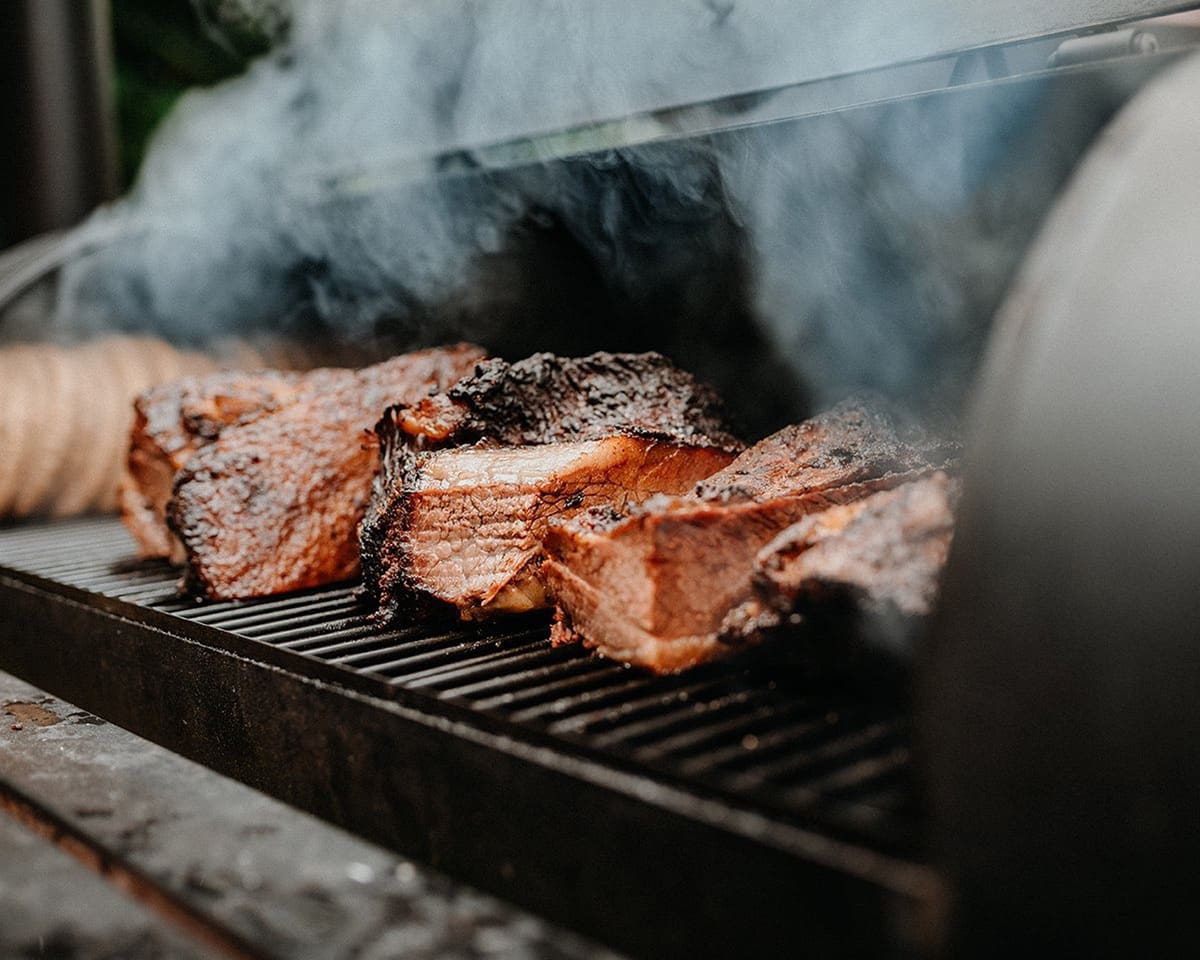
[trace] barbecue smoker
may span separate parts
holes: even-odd
[[[391,166],[371,177],[521,177],[531,164],[570,164],[597,151],[712,149],[769,155],[844,120],[870,131],[929,119],[931,164],[942,135],[962,144],[963,176],[1001,205],[1028,204],[1013,230],[1024,257],[987,273],[1000,279],[963,302],[978,322],[962,336],[971,360],[937,403],[967,403],[965,492],[939,614],[914,656],[912,699],[892,677],[831,677],[736,661],[659,679],[547,643],[542,617],[469,628],[448,620],[379,627],[360,609],[353,584],[246,602],[194,603],[178,596],[174,568],[132,561],[128,536],[113,517],[13,524],[0,531],[0,668],[248,784],[640,956],[841,956],[1182,955],[1197,935],[1192,906],[1200,859],[1194,804],[1199,788],[1200,509],[1192,489],[1200,459],[1200,336],[1191,266],[1200,183],[1199,65],[1186,57],[1199,38],[1179,21],[1146,20],[1189,5],[1098,0],[1087,3],[931,4],[860,14],[852,27],[829,4],[766,4],[796,48],[793,60],[773,50],[720,89],[671,89],[619,123],[601,115],[554,133],[519,131],[502,143],[448,151],[418,170]],[[737,12],[714,4],[714,24]]]

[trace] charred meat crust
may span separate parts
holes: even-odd
[[[898,487],[805,519],[784,531],[758,553],[754,578],[754,598],[728,624],[728,634],[736,641],[775,627],[795,617],[824,609],[850,614],[868,634],[889,630],[902,642],[917,621],[931,614],[953,532],[954,511],[961,489],[960,482],[942,471]]]
[[[826,412],[798,424],[788,426],[743,452],[729,467],[698,485],[697,498],[710,503],[729,503],[761,500],[854,483],[891,474],[902,474],[954,461],[961,453],[961,445],[954,439],[933,435],[890,408],[885,401],[874,397],[858,397],[845,400]]]
[[[121,482],[119,501],[124,521],[137,542],[142,557],[168,557],[175,553],[165,514],[175,475],[198,449],[214,441],[222,431],[272,413],[290,400],[311,375],[266,370],[245,372],[238,371],[186,377],[150,388],[134,400],[135,415],[125,473]]]
[[[446,444],[463,445],[481,441],[507,446],[515,446],[598,439],[615,435],[640,436],[686,446],[709,446],[737,453],[745,446],[728,431],[719,397],[708,387],[658,353],[620,354],[601,352],[580,358],[566,358],[543,352],[514,363],[492,358],[477,365],[474,374],[453,386],[442,395],[396,411],[380,422],[380,438],[386,445],[401,434],[423,440],[427,447]]]
[[[165,453],[173,454],[194,444],[215,439],[223,429],[271,412],[290,399],[309,375],[271,370],[222,372],[199,377],[188,377],[152,388],[135,400],[135,410],[145,418],[144,429]]]
[[[168,524],[187,550],[186,586],[195,594],[223,599],[271,594],[346,579],[358,571],[357,525],[367,505],[378,459],[370,427],[381,409],[398,398],[411,401],[456,382],[482,355],[480,348],[466,344],[405,355],[359,371],[325,371],[319,386],[270,414],[223,432],[215,442],[200,449],[177,475],[167,515]]]
[[[358,530],[363,595],[380,608],[379,616],[383,618],[414,610],[423,605],[409,575],[407,562],[399,537],[389,536],[389,531],[409,529],[411,501],[398,493],[414,485],[418,469],[416,450],[400,440],[402,433],[396,422],[402,408],[393,405],[385,411],[375,428],[379,459],[379,468],[373,480],[371,496]]]
[[[745,452],[726,468],[700,483],[694,496],[654,498],[624,510],[596,510],[553,525],[547,538],[545,570],[563,613],[559,639],[576,636],[605,653],[661,671],[682,669],[732,651],[729,643],[718,643],[726,616],[751,597],[755,554],[778,533],[810,514],[896,486],[955,461],[959,444],[929,435],[888,412],[878,401],[857,399],[844,402],[819,417],[780,431]]]
[[[356,521],[368,498],[375,455],[360,449],[368,436],[362,423],[347,422],[328,400],[313,409],[307,404],[288,408],[200,451],[178,475],[168,511],[168,524],[186,548],[185,588],[193,594],[219,600],[264,595],[348,579],[357,571]],[[318,423],[320,417],[333,415],[338,421]]]
[[[514,363],[496,359],[480,362],[471,376],[420,403],[390,407],[376,425],[381,463],[370,504],[360,528],[364,590],[386,617],[410,606],[424,590],[412,573],[403,535],[412,524],[410,491],[415,489],[424,452],[463,446],[521,447],[603,439],[616,436],[638,437],[684,447],[706,448],[732,455],[745,447],[730,431],[723,417],[721,401],[714,391],[657,353],[617,354],[602,352],[577,359],[541,353]]]

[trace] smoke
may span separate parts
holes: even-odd
[[[793,68],[798,31],[777,29],[787,4],[683,1],[639,6],[559,0],[294,0],[274,29],[288,38],[234,81],[186,96],[157,134],[132,193],[81,228],[97,242],[61,274],[57,325],[77,333],[117,329],[157,332],[184,344],[260,331],[394,349],[468,336],[510,357],[536,350],[661,349],[719,385],[752,431],[761,432],[861,385],[927,404],[955,398],[969,376],[992,311],[1049,198],[1104,114],[1076,103],[1051,146],[1010,134],[1043,107],[1027,95],[910,104],[675,140],[672,113],[638,111],[771,85]],[[587,152],[563,161],[540,155],[536,140],[499,165],[488,144],[610,119]],[[657,142],[621,147],[632,123]]]
[[[1046,210],[1082,152],[1120,102],[1120,94],[1099,82],[1062,88],[1052,85],[984,89],[843,112],[753,132],[753,142],[723,165],[727,185],[750,240],[756,318],[821,407],[863,387],[899,398],[917,407],[957,407],[969,386],[993,315]]]

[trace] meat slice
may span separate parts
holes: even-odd
[[[405,526],[396,543],[402,548],[402,568],[407,585],[456,605],[464,618],[471,619],[492,614],[521,612],[549,605],[540,576],[541,545],[549,520],[602,504],[626,505],[662,492],[683,492],[728,463],[733,455],[711,447],[682,447],[640,437],[615,436],[597,440],[512,448],[458,448],[420,456],[420,466],[406,492]]]
[[[868,641],[902,655],[916,624],[931,613],[952,538],[955,507],[961,483],[941,471],[900,486],[808,517],[784,531],[762,549],[755,560],[754,597],[725,620],[726,635],[744,643],[797,617],[821,611],[853,614]]]
[[[275,411],[293,399],[302,386],[318,377],[352,376],[352,371],[327,371],[306,375],[276,371],[235,371],[183,378],[150,388],[134,401],[135,420],[131,435],[126,474],[121,483],[119,499],[122,515],[144,558],[173,556],[177,563],[183,560],[182,552],[166,524],[166,509],[176,475],[199,448],[213,442],[226,427],[248,422]]]
[[[285,404],[220,430],[216,439],[197,449],[177,475],[167,510],[167,523],[186,553],[185,584],[192,593],[216,599],[262,596],[351,578],[358,570],[357,525],[365,509],[379,461],[370,428],[384,408],[397,401],[415,402],[430,392],[446,388],[472,370],[483,354],[477,346],[460,345],[404,355],[361,370],[323,371],[307,379]]]
[[[728,654],[735,646],[721,640],[723,620],[751,596],[756,553],[777,534],[807,515],[891,487],[943,465],[958,452],[955,445],[939,442],[914,429],[904,427],[875,404],[852,399],[813,419],[787,428],[758,443],[700,485],[691,497],[658,497],[626,510],[601,509],[550,525],[545,544],[544,575],[559,607],[552,639],[557,643],[582,641],[611,657],[667,673]]]
[[[598,504],[630,505],[657,493],[681,493],[729,463],[742,446],[725,428],[715,394],[659,355],[599,354],[575,359],[540,354],[514,364],[492,359],[480,365],[476,375],[420,403],[391,410],[378,424],[383,466],[361,534],[364,585],[385,611],[397,609],[421,594],[452,603],[467,620],[547,606],[541,578],[541,541],[550,518],[570,516]]]

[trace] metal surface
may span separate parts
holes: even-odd
[[[125,960],[160,960],[170,957],[180,960],[217,960],[221,955],[189,941],[150,911],[127,898],[43,837],[34,834],[0,811],[0,911],[4,912],[0,928],[0,957],[68,957],[90,960],[119,957]]]
[[[860,955],[910,937],[937,884],[920,862],[920,819],[910,791],[906,718],[892,697],[758,666],[720,666],[673,678],[654,678],[570,649],[550,649],[544,619],[473,630],[451,622],[382,629],[366,620],[349,586],[245,603],[195,605],[174,595],[175,573],[162,565],[129,563],[130,542],[115,520],[86,520],[0,532],[0,591],[7,613],[0,635],[0,666],[193,758],[632,952],[660,957],[724,951],[769,955],[801,940],[830,955]]]
[[[616,0],[600,5],[584,0],[493,0],[482,15],[472,9],[473,32],[463,44],[469,54],[454,87],[463,91],[450,122],[419,149],[410,141],[395,144],[398,160],[545,136],[573,128],[603,125],[611,147],[646,123],[645,118],[629,123],[636,115],[662,115],[686,106],[713,104],[721,111],[738,110],[737,99],[950,57],[988,47],[1086,32],[1197,7],[1196,0],[1168,2],[1145,0],[1017,0],[1010,2],[918,0],[889,4],[832,4],[822,0]],[[461,27],[465,12],[455,4],[411,4],[406,26],[415,33],[452,33]],[[473,96],[473,86],[491,84],[508,63],[526,63],[532,70],[505,73],[505,97]],[[846,97],[843,106],[871,99],[869,84],[863,95]]]
[[[0,957],[69,957],[73,960],[147,960],[198,955],[236,960],[420,960],[482,960],[497,956],[546,960],[620,960],[617,956],[515,908],[368,843],[213,772],[0,672],[0,935]],[[8,811],[28,829],[5,831]]]
[[[4,46],[0,62],[0,164],[0,247],[40,232],[70,226],[102,202],[117,195],[117,165],[113,71],[108,0],[21,0],[4,5]]]
[[[1194,953],[1199,930],[1193,900],[1200,883],[1200,829],[1195,813],[1200,787],[1200,504],[1195,487],[1200,468],[1200,327],[1195,316],[1200,287],[1193,261],[1200,235],[1194,213],[1200,203],[1200,118],[1195,109],[1200,63],[1195,57],[1150,84],[1112,124],[1052,213],[1001,312],[972,419],[974,440],[943,595],[943,615],[924,666],[921,720],[938,848],[953,895],[953,956],[1182,956]]]
[[[633,108],[614,119],[604,112],[560,123],[547,129],[524,129],[516,123],[454,142],[445,142],[431,152],[398,150],[378,156],[348,158],[316,169],[301,162],[289,173],[352,192],[370,191],[380,185],[458,176],[481,169],[494,170],[681,138],[740,133],[757,125],[794,121],[859,107],[871,107],[922,96],[933,96],[965,83],[1047,82],[1064,70],[1102,60],[1134,60],[1165,51],[1179,51],[1196,47],[1200,30],[1157,22],[1123,30],[1106,30],[1103,22],[1061,42],[1061,33],[1032,33],[1003,43],[957,48],[919,59],[884,63],[869,69],[854,69],[798,82],[726,93],[715,92],[707,99],[696,99],[694,81],[685,86],[691,96],[667,107]]]

